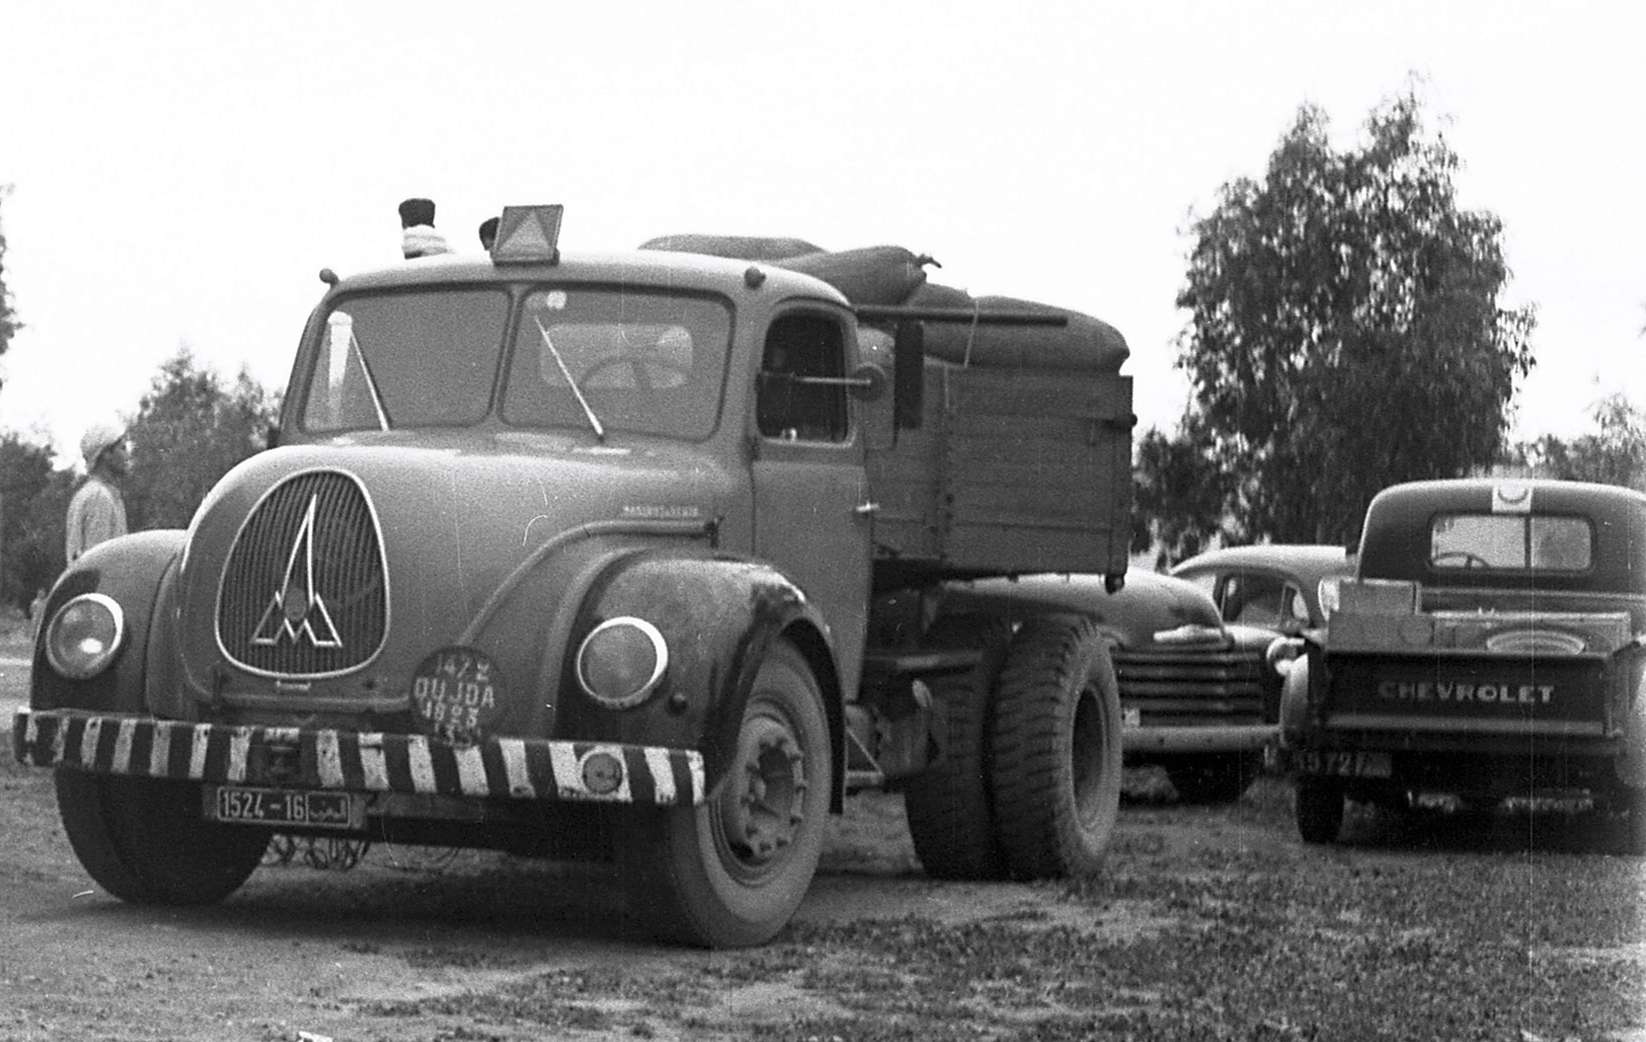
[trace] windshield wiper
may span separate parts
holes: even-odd
[[[355,359],[363,375],[381,430],[388,431],[391,427],[380,392],[355,335],[351,324],[349,330],[349,339],[348,343],[349,355]]]
[[[591,427],[599,441],[604,442],[605,434],[603,426],[571,374],[567,365],[558,350],[553,344],[550,335],[539,317],[533,316],[544,345],[551,354],[573,395],[585,414]]]

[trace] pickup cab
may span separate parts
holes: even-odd
[[[1346,798],[1400,808],[1431,795],[1469,807],[1490,808],[1512,797],[1622,817],[1627,851],[1646,854],[1646,495],[1623,488],[1585,483],[1480,479],[1404,483],[1382,491],[1367,508],[1356,575],[1339,587],[1339,604],[1324,629],[1309,632],[1290,664],[1282,704],[1282,753],[1297,780],[1296,822],[1306,842],[1333,842],[1339,836]]]

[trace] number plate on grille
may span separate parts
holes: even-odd
[[[1292,754],[1292,763],[1299,772],[1306,774],[1386,778],[1392,775],[1391,754],[1379,752],[1302,750]]]
[[[205,814],[210,819],[220,822],[346,830],[363,828],[364,822],[364,799],[348,793],[225,786],[207,786]]]
[[[1128,729],[1142,727],[1141,713],[1141,709],[1137,707],[1122,707],[1122,723],[1123,727]]]

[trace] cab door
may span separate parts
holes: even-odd
[[[873,505],[869,503],[863,440],[845,383],[850,337],[841,317],[830,312],[795,309],[779,315],[768,328],[756,388],[756,409],[751,433],[755,552],[794,579],[830,625],[845,692],[856,690],[865,635],[870,582]]]

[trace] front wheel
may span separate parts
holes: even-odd
[[[764,944],[786,924],[809,888],[822,850],[833,778],[830,737],[818,683],[802,655],[787,641],[777,643],[758,670],[741,722],[735,757],[702,805],[642,813],[620,836],[617,853],[633,911],[654,932],[667,940],[713,948]]]
[[[240,887],[257,867],[270,838],[267,829],[216,823],[203,818],[201,785],[181,780],[97,775],[59,767],[55,775],[57,801],[66,834],[80,862],[94,881],[119,899],[138,904],[201,905],[218,902]]]
[[[1121,715],[1117,682],[1106,643],[1091,621],[1048,619],[1026,621],[1011,643],[998,683],[993,713],[991,768],[997,836],[1013,877],[1026,879],[1087,874],[1098,869],[1118,816],[1122,776]]]

